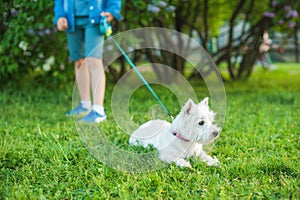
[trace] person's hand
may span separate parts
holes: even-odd
[[[106,16],[107,22],[111,22],[114,18],[114,17],[111,13],[107,12],[103,12],[102,11],[101,16]]]
[[[57,28],[59,31],[63,31],[67,29],[68,29],[68,22],[66,18],[64,17],[62,17],[58,19],[57,24]]]

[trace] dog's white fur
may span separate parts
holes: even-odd
[[[190,163],[186,159],[194,156],[199,158],[210,166],[218,166],[219,162],[217,158],[213,158],[205,153],[201,145],[211,142],[218,137],[220,129],[213,124],[215,115],[209,108],[208,103],[208,99],[207,97],[198,104],[196,104],[190,99],[186,102],[181,111],[173,121],[172,124],[162,120],[151,120],[140,126],[137,130],[133,132],[129,140],[130,145],[141,145],[145,147],[151,145],[157,149],[161,160],[169,163],[171,162],[175,162],[177,166],[184,167],[191,167]]]

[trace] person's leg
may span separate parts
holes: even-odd
[[[75,74],[77,86],[78,88],[81,101],[90,102],[91,102],[90,97],[90,77],[89,70],[87,66],[87,62],[82,59],[75,61]]]
[[[101,122],[105,120],[106,120],[106,115],[104,107],[104,100],[105,88],[106,84],[105,71],[102,63],[102,59],[90,57],[86,58],[86,64],[88,67],[90,73],[91,79],[91,83],[93,102],[92,109],[90,113],[86,116],[81,119],[80,121],[89,122]]]
[[[102,59],[103,47],[103,36],[100,35],[99,28],[98,26],[87,26],[85,30],[85,55],[87,56],[86,61],[87,59],[87,65],[91,75],[91,81],[93,101],[93,109],[99,113],[99,114],[103,115],[105,114],[104,109],[104,97],[105,93],[106,81],[105,72]]]
[[[262,53],[260,55],[260,60],[262,67],[266,69],[266,64],[265,55],[266,54]]]
[[[66,113],[68,115],[75,115],[83,113],[89,110],[91,106],[90,93],[90,80],[89,71],[86,63],[83,58],[84,56],[84,48],[83,44],[84,40],[84,29],[81,28],[83,27],[76,27],[76,28],[75,32],[68,32],[67,35],[68,44],[70,56],[71,60],[74,61],[74,69],[76,81],[81,101],[79,105],[80,106],[78,106],[72,110]]]
[[[85,61],[90,73],[90,77],[92,92],[93,102],[92,111],[88,115],[84,117],[81,121],[90,122],[100,122],[105,120],[106,116],[105,111],[103,106],[104,104],[104,99],[106,83],[105,71],[102,60],[103,42],[103,36],[100,35],[99,28],[98,26],[91,26],[87,25],[85,28],[85,53],[86,59]]]
[[[269,53],[267,51],[265,55],[265,56],[267,68],[271,70],[277,69],[276,68],[272,63],[271,57]]]
[[[90,72],[91,76],[91,82],[93,99],[93,103],[94,105],[98,105],[103,107],[104,103],[104,97],[105,93],[106,81],[105,71],[103,65],[102,59],[94,58],[90,57],[86,59],[88,68]]]

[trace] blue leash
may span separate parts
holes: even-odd
[[[126,54],[124,50],[121,47],[114,39],[115,38],[111,37],[112,32],[112,28],[110,24],[106,21],[106,17],[102,17],[100,23],[100,33],[104,35],[113,41],[114,43],[125,58],[126,60],[134,71],[136,72],[139,77],[143,82],[151,93],[155,98],[161,106],[165,112],[171,119],[173,121],[174,118],[165,106],[161,100],[149,84],[144,77],[137,68],[131,60]]]

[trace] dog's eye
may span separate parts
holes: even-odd
[[[204,125],[204,121],[203,120],[199,122],[199,125],[202,125],[200,126]]]

